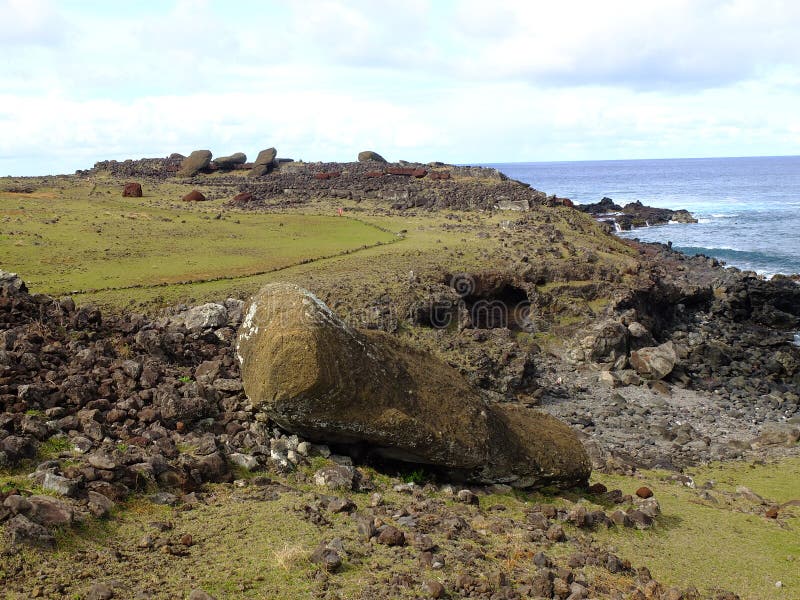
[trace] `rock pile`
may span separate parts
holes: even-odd
[[[315,450],[308,444],[270,429],[270,423],[258,419],[244,395],[232,346],[244,303],[235,299],[185,309],[155,322],[134,314],[118,317],[104,316],[92,306],[76,308],[72,300],[30,294],[18,276],[0,271],[0,467],[8,468],[24,461],[36,461],[31,482],[63,498],[57,507],[8,499],[15,491],[7,489],[0,500],[14,504],[0,510],[0,522],[10,518],[9,533],[16,540],[51,543],[38,526],[47,528],[54,524],[55,515],[72,511],[69,521],[103,514],[131,492],[155,487],[170,490],[154,499],[168,503],[206,482],[231,481],[231,463],[251,469],[267,465],[289,470]]]

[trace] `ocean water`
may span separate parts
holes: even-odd
[[[512,178],[531,184],[536,189],[581,203],[597,202],[606,195],[620,205],[637,200],[647,205],[673,209],[688,209],[700,222],[696,224],[672,224],[636,229],[619,235],[645,241],[672,242],[674,248],[691,255],[700,253],[717,258],[729,265],[767,275],[800,273],[800,156],[770,157],[602,161],[490,164]]]

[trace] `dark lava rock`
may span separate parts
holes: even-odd
[[[405,544],[405,536],[402,531],[392,526],[386,526],[378,535],[377,539],[378,543],[389,546],[401,546]]]
[[[247,159],[245,153],[237,152],[232,155],[216,158],[213,161],[220,170],[231,170],[237,165],[244,164]]]

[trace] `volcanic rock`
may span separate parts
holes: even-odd
[[[251,301],[239,334],[237,350],[245,391],[253,405],[266,412],[279,425],[310,440],[338,444],[365,444],[380,457],[435,466],[459,477],[478,482],[500,482],[523,488],[549,483],[568,485],[585,482],[591,469],[588,456],[572,430],[551,416],[521,408],[488,404],[479,390],[469,385],[452,367],[428,354],[407,347],[389,335],[378,331],[358,331],[348,326],[313,294],[292,284],[268,284]]]
[[[374,161],[383,163],[387,163],[386,159],[385,159],[379,154],[373,151],[367,150],[358,153],[358,161],[361,162]]]
[[[673,370],[678,359],[674,343],[670,341],[655,347],[648,347],[642,348],[631,353],[630,360],[631,364],[638,374],[644,378],[652,380],[659,380],[664,378]]]
[[[202,193],[197,190],[193,190],[187,194],[182,197],[182,200],[186,202],[195,201],[206,201],[207,199]]]
[[[249,174],[250,177],[258,177],[268,174],[274,167],[277,154],[275,147],[260,151]]]
[[[247,159],[245,153],[238,152],[231,155],[217,158],[213,161],[220,170],[231,170],[237,165],[245,163]]]
[[[143,193],[141,184],[132,182],[125,184],[122,195],[124,197],[142,197]]]
[[[208,167],[211,161],[212,153],[208,150],[196,150],[191,153],[189,157],[182,162],[180,169],[177,174],[180,177],[191,177],[195,175],[200,171]]]
[[[254,200],[254,195],[249,192],[241,192],[232,198],[232,202],[238,204],[245,204]]]

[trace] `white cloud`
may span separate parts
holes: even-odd
[[[68,25],[50,0],[0,0],[0,47],[6,47],[13,48],[20,45],[43,46],[55,46],[61,44],[66,37]]]
[[[311,159],[351,159],[357,151],[370,146],[392,158],[461,161],[540,160],[661,156],[798,153],[797,110],[800,79],[800,5],[774,0],[670,0],[543,3],[515,0],[500,3],[412,1],[403,3],[321,0],[269,5],[244,0],[232,11],[220,2],[182,0],[171,5],[130,5],[98,13],[88,4],[0,0],[0,51],[13,58],[0,64],[0,173],[66,171],[90,166],[96,159],[156,155],[208,146],[217,154],[241,150],[251,153],[276,144],[283,155]]]

